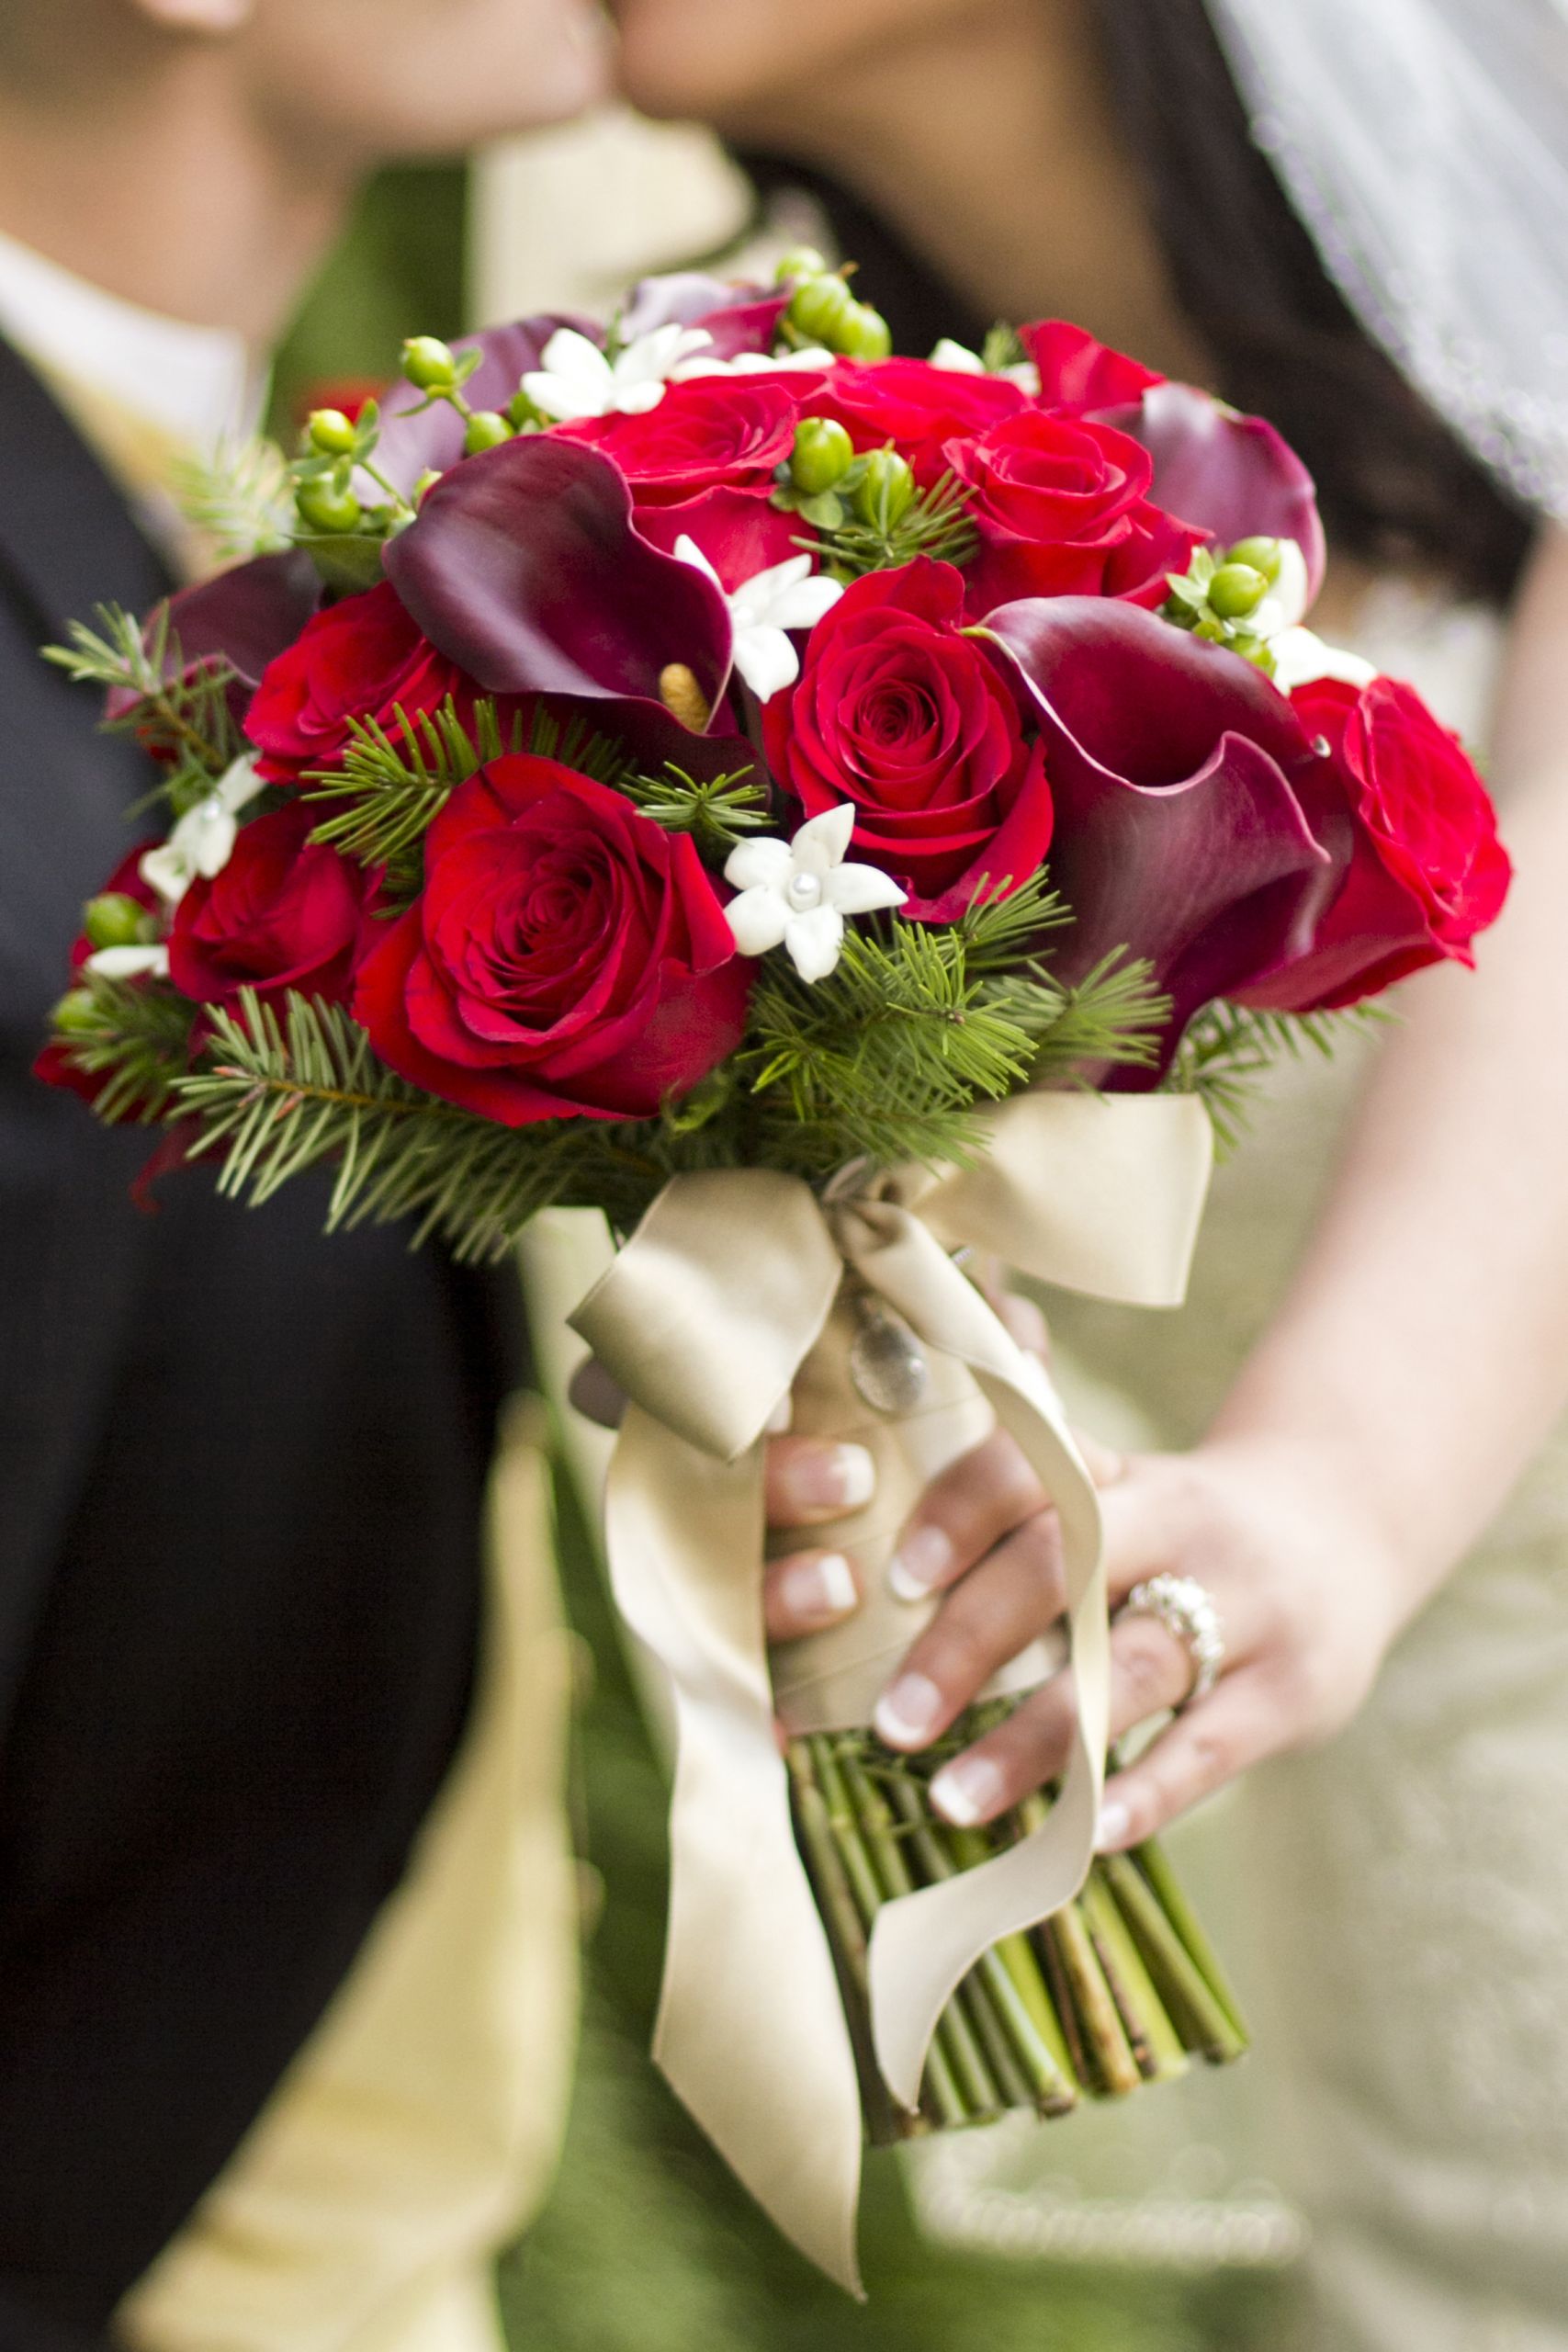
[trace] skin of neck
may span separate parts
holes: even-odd
[[[119,298],[194,323],[237,330],[259,351],[274,342],[344,218],[363,172],[354,157],[306,155],[253,104],[229,49],[221,42],[149,40],[115,59],[118,69],[42,86],[0,74],[0,230]]]
[[[777,89],[733,107],[722,127],[731,138],[804,157],[846,185],[894,223],[941,274],[990,315],[1015,320],[1049,314],[1076,318],[1163,371],[1201,382],[1211,371],[1170,287],[1145,215],[1143,191],[1123,151],[1082,0],[984,0],[982,5],[911,25],[901,38],[845,57],[805,88]]]

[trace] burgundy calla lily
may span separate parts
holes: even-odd
[[[321,604],[321,579],[310,557],[298,549],[254,558],[178,593],[152,611],[147,625],[148,641],[166,613],[171,640],[177,643],[185,673],[192,673],[206,663],[222,661],[235,673],[227,695],[236,726],[242,728],[254,689],[267,665],[296,640]],[[139,697],[117,688],[107,698],[106,717],[119,720],[134,711]]]
[[[710,710],[719,704],[729,675],[732,630],[725,597],[699,569],[657,550],[633,528],[631,493],[615,464],[592,447],[547,433],[519,437],[457,467],[429,492],[416,520],[387,546],[385,567],[403,604],[429,639],[489,692],[639,698],[659,704],[661,672],[677,663],[689,670]]]
[[[462,458],[466,427],[457,412],[445,400],[424,406],[425,394],[401,380],[389,388],[381,402],[381,429],[376,455],[377,466],[406,496],[427,470],[445,471]],[[478,349],[484,355],[480,367],[464,388],[464,397],[473,409],[504,411],[520,388],[523,375],[540,368],[544,348],[558,328],[571,328],[597,345],[604,341],[603,325],[587,316],[565,313],[536,314],[517,322],[480,332],[452,345],[457,356]]]
[[[1289,703],[1249,664],[1136,608],[1104,599],[1059,597],[1020,601],[989,615],[984,631],[1010,655],[1046,743],[1046,765],[1057,812],[1050,870],[1076,918],[1055,967],[1069,981],[1130,942],[1173,999],[1172,1046],[1193,1012],[1303,951],[1340,874],[1312,831],[1294,786],[1315,755]]]
[[[643,279],[633,288],[619,326],[623,339],[629,341],[670,323],[704,328],[712,337],[712,351],[702,356],[728,360],[742,355],[772,353],[779,322],[792,299],[790,289],[773,293],[754,284],[728,282],[702,272],[669,272]]]
[[[1295,540],[1306,562],[1310,600],[1321,583],[1326,553],[1311,473],[1270,424],[1258,417],[1240,414],[1192,386],[1168,381],[1150,387],[1136,408],[1104,411],[1104,419],[1143,444],[1155,461],[1150,498],[1164,510],[1212,533],[1221,547],[1255,534]]]

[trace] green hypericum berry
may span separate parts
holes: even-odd
[[[468,421],[464,443],[465,455],[473,456],[495,447],[513,437],[513,428],[505,416],[495,411],[479,411]]]
[[[816,249],[805,245],[790,249],[779,257],[775,269],[775,283],[782,284],[790,280],[812,279],[828,274],[829,266],[823,254]]]
[[[807,418],[796,428],[790,467],[791,479],[796,489],[811,496],[831,489],[847,471],[854,458],[853,444],[846,428],[834,419]]]
[[[833,349],[839,348],[840,336],[858,307],[844,280],[835,274],[806,279],[795,288],[787,314],[791,324],[808,340]]]
[[[854,505],[864,521],[886,533],[891,531],[904,516],[915,499],[916,486],[913,472],[907,460],[890,448],[872,452],[865,460],[865,470],[854,492]]]
[[[891,332],[886,321],[875,309],[866,304],[855,303],[852,307],[852,315],[840,334],[836,347],[850,356],[864,361],[874,361],[889,356],[892,349]]]
[[[419,478],[413,487],[412,503],[416,507],[420,505],[429,492],[443,477],[436,469],[426,469]]]
[[[1226,563],[1248,566],[1262,574],[1268,583],[1271,585],[1278,581],[1281,565],[1281,543],[1276,537],[1254,536],[1243,539],[1229,548]]]
[[[84,909],[83,930],[92,948],[97,950],[142,943],[147,910],[130,895],[122,892],[106,892],[89,900]]]
[[[97,1010],[92,991],[85,988],[72,989],[55,1005],[51,1016],[51,1025],[56,1033],[68,1036],[90,1033],[97,1023]]]
[[[454,354],[445,343],[434,337],[420,336],[406,340],[402,347],[401,368],[404,378],[421,390],[433,391],[451,389],[457,381],[457,367]]]
[[[323,535],[347,535],[358,531],[363,522],[363,509],[350,488],[334,486],[330,481],[317,481],[301,483],[296,491],[296,504],[301,519],[311,532]]]
[[[1213,610],[1224,618],[1241,619],[1254,613],[1268,593],[1269,582],[1261,571],[1232,558],[1216,570],[1209,584],[1208,600]]]
[[[355,446],[355,428],[344,413],[335,409],[320,409],[311,412],[308,421],[308,436],[314,450],[327,456],[345,456],[353,453]]]

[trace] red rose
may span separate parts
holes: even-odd
[[[1021,883],[1041,865],[1052,836],[1053,807],[1041,747],[1025,742],[1015,700],[991,658],[963,628],[963,577],[953,567],[921,558],[901,569],[871,573],[853,583],[810,635],[801,678],[792,693],[775,695],[764,707],[765,742],[773,773],[811,817],[847,799],[856,805],[855,852],[896,877],[911,894],[906,913],[930,922],[956,920],[986,881]]]
[[[1032,410],[1005,420],[976,439],[950,441],[943,456],[971,493],[970,510],[980,528],[981,551],[968,570],[968,608],[978,616],[1005,603],[1036,595],[1106,594],[1153,606],[1165,599],[1168,571],[1184,570],[1191,549],[1205,535],[1174,520],[1147,500],[1153,468],[1149,454],[1133,438],[1103,424]]]
[[[1411,687],[1382,676],[1361,689],[1330,679],[1298,688],[1292,704],[1307,733],[1327,743],[1327,752],[1299,792],[1314,831],[1345,866],[1345,878],[1314,933],[1310,950],[1244,994],[1247,1003],[1292,1012],[1347,1004],[1371,995],[1423,967],[1448,959],[1473,965],[1471,942],[1502,910],[1512,874],[1488,793],[1458,738],[1438,724]]]
[[[296,783],[303,773],[337,766],[351,739],[350,719],[375,720],[394,733],[399,707],[411,719],[435,710],[450,694],[470,707],[476,690],[461,670],[428,642],[404,608],[390,582],[346,597],[311,618],[293,645],[268,664],[254,693],[246,722],[247,735],[263,754],[259,773],[270,780]]]
[[[1024,392],[1007,377],[938,368],[924,360],[897,358],[873,363],[840,363],[819,390],[814,390],[804,406],[810,414],[832,417],[844,424],[859,451],[894,444],[911,464],[923,488],[931,486],[947,468],[946,445],[956,437],[977,435],[1030,406]]]
[[[771,482],[773,471],[792,452],[798,401],[777,378],[711,377],[669,385],[658,404],[645,413],[592,418],[557,428],[559,437],[589,442],[612,458],[632,488],[638,507],[684,500],[716,487],[740,489]]]
[[[1042,403],[1052,410],[1081,413],[1133,403],[1165,379],[1129,356],[1100,343],[1084,329],[1068,322],[1053,320],[1032,322],[1018,330],[1023,348],[1040,372]]]
[[[353,1007],[384,1060],[415,1084],[508,1126],[557,1116],[649,1117],[670,1095],[688,1091],[739,1043],[750,981],[715,890],[688,836],[665,833],[616,793],[545,757],[513,754],[480,770],[454,793],[426,837],[426,889],[364,960]]]
[[[175,910],[169,944],[171,976],[177,989],[197,1003],[231,1003],[248,985],[265,1000],[291,988],[309,995],[344,1001],[379,881],[376,874],[307,839],[320,814],[300,800],[265,814],[242,827],[228,862],[215,877],[194,880]]]
[[[731,593],[748,580],[798,555],[802,527],[798,516],[773,507],[765,492],[718,488],[676,503],[640,506],[633,512],[637,534],[665,553],[673,554],[680,537],[689,537],[709,560],[725,589]]]

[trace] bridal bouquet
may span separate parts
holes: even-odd
[[[332,1223],[407,1216],[467,1256],[497,1256],[549,1204],[603,1209],[624,1246],[576,1319],[632,1398],[612,1476],[606,1530],[619,1602],[669,1669],[680,1724],[662,2063],[732,2163],[803,2246],[850,2279],[861,2143],[1031,2105],[1048,2115],[1244,2046],[1225,1982],[1157,1850],[1091,1862],[1107,1738],[1106,1600],[1094,1493],[1054,1394],[961,1266],[976,1249],[1045,1280],[1154,1306],[1179,1300],[1217,1125],[1227,1141],[1257,1070],[1418,966],[1457,957],[1500,908],[1509,870],[1474,769],[1411,690],[1322,645],[1304,622],[1324,563],[1310,478],[1272,430],[1055,322],[904,359],[844,276],[801,254],[769,288],[683,275],[643,283],[611,325],[535,318],[453,349],[420,337],[384,403],[313,413],[295,458],[258,449],[203,490],[200,518],[251,558],[141,621],[111,611],[53,657],[96,682],[162,769],[150,828],[89,906],[40,1071],[109,1118],[161,1125],[160,1169],[210,1156],[226,1190],[259,1202],[304,1169],[333,1169]],[[933,1758],[894,1758],[866,1728],[877,1690],[929,1611],[885,1589],[893,1534],[922,1479],[1002,1420],[1056,1501],[1069,1595],[1062,1647],[1021,1659],[977,1715],[1072,1659],[1078,1736],[1059,1786],[989,1829],[955,1831],[926,1802]],[[878,1500],[839,1530],[869,1596],[853,1623],[767,1660],[761,1625],[761,1445],[785,1398],[798,1428],[861,1438],[879,1458]]]

